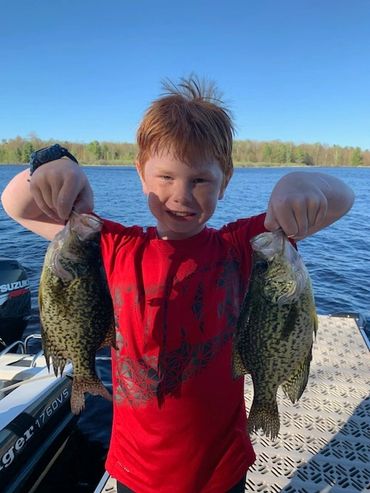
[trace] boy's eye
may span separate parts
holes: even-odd
[[[207,181],[205,178],[196,178],[192,181],[195,183],[203,183]]]
[[[160,178],[165,181],[173,179],[170,177],[172,176],[167,175],[161,175]]]

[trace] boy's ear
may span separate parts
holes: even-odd
[[[222,185],[219,195],[218,199],[221,200],[224,196],[225,191],[228,184],[232,176],[233,172],[233,170],[230,171],[226,173],[228,174],[225,174]]]
[[[147,195],[148,193],[145,182],[144,175],[144,167],[137,161],[135,161],[135,163],[136,169],[139,175],[140,180],[142,185],[142,189],[144,194]]]

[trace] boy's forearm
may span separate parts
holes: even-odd
[[[9,183],[2,193],[1,200],[5,212],[13,219],[26,228],[47,239],[52,239],[59,230],[63,227],[62,223],[55,220],[43,213],[36,203],[30,190],[29,175],[29,171],[25,170],[14,177]]]
[[[6,213],[12,218],[19,222],[19,219],[25,218],[32,219],[38,218],[42,213],[35,202],[30,190],[29,177],[29,170],[24,170],[13,178],[5,188],[1,196],[2,205]]]
[[[48,239],[52,239],[63,226],[70,214],[73,206],[78,212],[91,212],[93,208],[93,194],[89,183],[85,174],[77,164],[69,159],[60,159],[40,166],[33,174],[31,178],[28,170],[22,172],[12,179],[2,194],[2,200],[3,206],[8,215],[28,229]]]

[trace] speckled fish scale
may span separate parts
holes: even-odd
[[[253,381],[254,395],[248,421],[249,431],[253,432],[262,429],[265,434],[274,439],[278,434],[280,427],[278,408],[276,399],[278,387],[282,385],[283,390],[293,403],[299,399],[307,384],[312,353],[313,339],[317,329],[317,319],[310,279],[302,260],[296,251],[281,233],[263,233],[252,240],[254,255],[253,266],[249,289],[243,303],[234,340],[233,368],[235,377],[250,373]]]
[[[114,344],[114,323],[112,303],[103,273],[101,263],[99,243],[102,224],[94,215],[73,213],[68,223],[50,244],[46,254],[39,287],[39,298],[42,341],[48,367],[52,363],[56,376],[62,374],[67,360],[73,363],[73,381],[71,401],[72,412],[78,414],[84,407],[84,396],[85,392],[111,399],[110,395],[97,376],[95,370],[95,356],[98,349],[105,345]]]

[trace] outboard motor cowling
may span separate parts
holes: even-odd
[[[7,258],[0,258],[0,338],[8,345],[13,342],[20,339],[27,325],[31,312],[31,296],[28,278],[25,270],[18,261]]]

